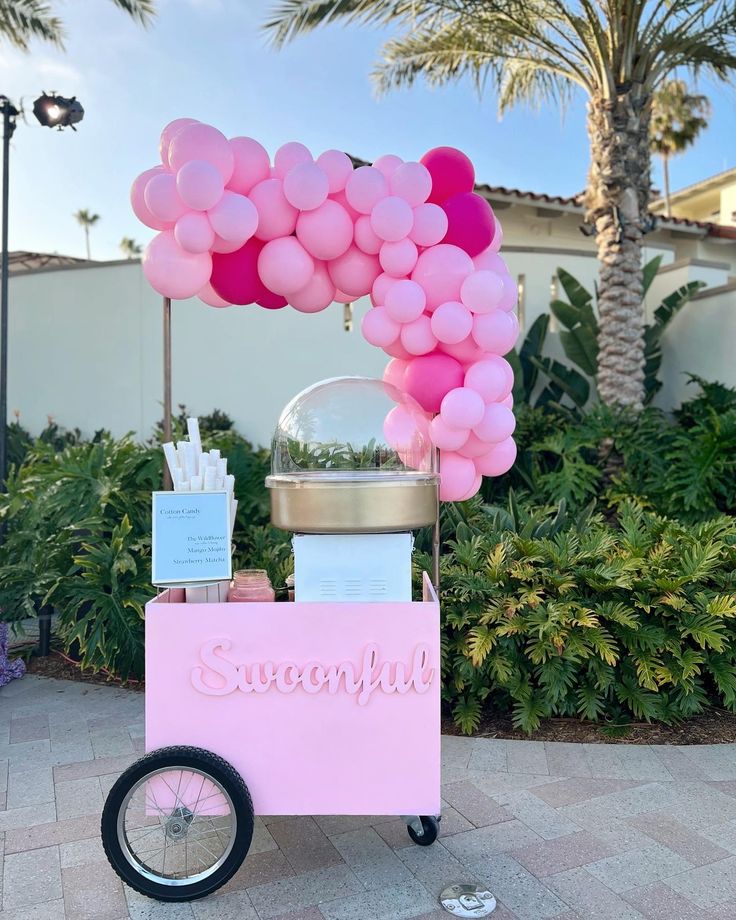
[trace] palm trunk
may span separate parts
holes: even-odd
[[[87,260],[91,260],[90,245],[89,227],[85,224],[84,231],[85,229],[86,250],[87,256]]]
[[[669,175],[669,155],[665,152],[662,156],[663,176],[665,207],[665,216],[669,218],[671,215],[670,190]]]
[[[588,105],[588,127],[591,149],[591,164],[586,195],[586,219],[595,229],[600,267],[598,302],[599,323],[598,394],[603,403],[642,409],[644,394],[644,322],[642,300],[642,237],[648,222],[649,173],[650,159],[648,144],[649,98],[637,84],[611,100],[595,95]]]

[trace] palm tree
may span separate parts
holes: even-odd
[[[63,21],[53,13],[52,6],[47,0],[0,0],[0,39],[4,39],[13,46],[23,51],[28,51],[31,40],[35,38],[51,43],[60,47],[64,46],[65,31]],[[148,25],[155,13],[155,0],[111,0],[114,4],[144,26]]]
[[[91,261],[90,239],[89,232],[91,227],[95,225],[100,218],[99,214],[94,214],[85,209],[80,209],[74,216],[80,225],[84,228],[86,244],[87,259]]]
[[[651,157],[648,140],[652,95],[675,67],[707,72],[724,81],[736,64],[736,0],[447,0],[274,0],[273,12],[264,27],[278,48],[300,34],[337,20],[384,27],[395,25],[400,32],[384,44],[374,75],[380,90],[409,85],[422,76],[433,86],[469,76],[481,92],[488,83],[496,87],[501,113],[519,102],[564,102],[577,87],[587,95],[590,165],[585,199],[586,221],[597,242],[600,263],[599,298],[599,395],[604,402],[640,408],[643,400],[644,360],[641,253],[643,236],[652,226],[648,211]]]
[[[131,238],[123,237],[119,245],[121,250],[127,259],[131,259],[141,255],[144,247]]]
[[[665,216],[671,216],[669,173],[669,160],[671,156],[684,152],[689,146],[693,145],[698,136],[708,125],[708,121],[711,111],[709,100],[706,96],[689,93],[687,84],[684,80],[674,79],[663,83],[653,96],[651,125],[650,130],[650,145],[652,152],[658,154],[662,160],[665,206]]]

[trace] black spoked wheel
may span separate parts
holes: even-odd
[[[407,830],[410,837],[414,843],[420,846],[428,846],[434,843],[438,837],[439,829],[439,821],[437,817],[431,816],[420,816],[422,831],[421,835],[412,825],[407,825]]]
[[[104,849],[112,866],[123,881],[142,894],[161,901],[186,901],[204,897],[225,884],[241,865],[250,847],[253,831],[253,809],[249,792],[239,773],[223,759],[203,749],[176,745],[155,751],[137,761],[121,775],[109,793],[102,813],[101,832]]]

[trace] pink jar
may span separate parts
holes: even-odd
[[[236,570],[228,595],[228,602],[275,602],[275,593],[266,571],[257,569]]]

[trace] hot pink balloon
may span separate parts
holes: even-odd
[[[473,258],[475,269],[481,271],[491,271],[503,276],[507,274],[508,270],[505,261],[497,254],[492,243],[491,246]]]
[[[319,260],[332,260],[345,253],[352,243],[353,233],[353,222],[343,207],[333,200],[326,200],[318,208],[299,214],[296,225],[296,236],[310,254]]]
[[[470,432],[468,437],[462,446],[457,450],[460,455],[474,459],[488,452],[489,448],[489,443],[480,439],[475,432]]]
[[[315,164],[310,162],[296,164],[286,175],[284,179],[284,195],[290,204],[302,211],[311,211],[323,204],[327,198],[329,190],[329,181],[327,175]]]
[[[416,244],[424,247],[433,246],[441,242],[447,233],[448,225],[447,215],[439,205],[427,203],[414,208],[413,215],[413,224],[409,236]]]
[[[416,162],[406,162],[397,167],[390,177],[389,182],[391,194],[401,197],[413,207],[417,207],[426,201],[432,189],[432,179],[430,173],[423,164]]]
[[[460,363],[449,356],[441,354],[433,354],[414,358],[410,363],[405,374],[404,384],[406,392],[414,398],[425,411],[433,413],[440,411],[441,402],[449,391],[462,386],[464,374]]]
[[[385,307],[390,316],[399,323],[410,323],[417,319],[423,314],[426,301],[426,297],[420,285],[410,280],[399,280],[388,289],[385,296]]]
[[[176,173],[186,164],[195,160],[203,160],[214,166],[218,171],[223,183],[227,183],[233,174],[234,166],[234,155],[228,139],[219,131],[213,127],[202,123],[195,123],[181,128],[173,137],[169,146],[169,161],[172,171]]]
[[[471,256],[476,256],[488,247],[492,242],[495,225],[493,212],[488,202],[479,195],[470,192],[456,195],[445,201],[442,206],[448,218],[448,229],[443,242],[458,246]]]
[[[476,270],[466,278],[461,287],[461,300],[469,309],[476,313],[489,313],[498,306],[504,291],[502,276],[493,271],[485,270]]]
[[[474,429],[475,434],[484,442],[493,443],[499,443],[510,437],[513,433],[516,425],[516,421],[512,411],[504,406],[496,403],[486,406],[483,417]]]
[[[196,254],[186,252],[177,244],[172,230],[166,230],[156,236],[147,246],[142,259],[142,265],[145,276],[153,288],[162,296],[177,300],[187,299],[198,294],[211,278],[212,262],[209,252]]]
[[[466,371],[464,385],[478,392],[486,403],[498,402],[509,393],[508,376],[505,369],[501,363],[503,359],[491,356],[470,366]]]
[[[518,300],[518,283],[508,274],[503,276],[503,285],[504,291],[498,305],[499,309],[506,311],[511,311],[516,307]]]
[[[468,493],[476,479],[476,468],[473,460],[462,456],[457,453],[449,451],[440,451],[440,500],[445,501],[459,501]]]
[[[470,435],[470,430],[453,428],[447,425],[440,415],[436,415],[432,420],[430,424],[430,437],[434,445],[439,448],[452,451],[457,450],[465,444]]]
[[[408,361],[397,358],[393,358],[386,366],[383,373],[382,378],[384,382],[403,391],[403,385],[405,373],[408,366]]]
[[[417,247],[410,239],[406,238],[401,240],[384,242],[380,249],[379,258],[381,266],[385,272],[393,277],[400,278],[408,276],[414,269],[419,255]]]
[[[455,194],[472,192],[475,180],[475,173],[473,165],[469,158],[458,149],[450,147],[438,147],[429,151],[421,158],[421,162],[428,170],[432,179],[432,188],[428,200],[435,203],[442,203]]]
[[[391,154],[387,154],[380,157],[371,165],[378,170],[389,180],[398,167],[402,165],[403,161],[399,156]]]
[[[245,196],[254,186],[270,177],[270,162],[268,153],[262,145],[251,137],[239,136],[230,139],[230,145],[234,158],[234,170],[228,182],[228,188],[232,191]]]
[[[210,282],[203,289],[199,291],[197,296],[207,305],[217,308],[223,308],[231,305],[217,294],[212,287]]]
[[[184,117],[172,121],[164,128],[160,136],[159,147],[159,152],[161,161],[166,168],[170,168],[169,157],[169,147],[172,139],[181,129],[190,125],[198,123],[196,119]]]
[[[145,188],[149,180],[155,176],[164,175],[166,170],[161,166],[157,166],[144,172],[137,177],[132,184],[130,192],[130,200],[132,208],[137,218],[148,227],[157,230],[167,229],[171,222],[159,219],[152,213],[146,204],[144,196]]]
[[[389,290],[397,283],[398,279],[383,272],[377,277],[372,286],[371,296],[371,300],[374,306],[385,304],[386,297]]]
[[[348,179],[345,189],[347,200],[352,207],[359,213],[370,214],[377,203],[388,195],[388,182],[380,171],[370,166],[362,166],[355,170]]]
[[[518,337],[519,327],[515,314],[497,309],[490,313],[476,315],[473,320],[472,336],[480,347],[491,353],[501,355],[507,354],[514,346]]]
[[[270,291],[287,297],[305,287],[313,277],[315,266],[314,261],[297,239],[291,236],[268,241],[258,257],[258,272],[262,282]]]
[[[336,288],[336,291],[334,301],[338,303],[345,304],[352,303],[354,299],[352,295],[348,295]]]
[[[400,197],[394,196],[388,196],[379,200],[372,209],[370,215],[371,225],[374,231],[383,241],[395,241],[400,240],[407,236],[412,228],[413,222],[413,211],[410,205]]]
[[[294,232],[299,214],[298,210],[290,204],[284,196],[283,183],[280,179],[268,179],[252,187],[248,196],[258,211],[258,227],[255,234],[260,240],[268,241],[281,237],[289,236]]]
[[[149,179],[145,186],[144,193],[144,201],[147,208],[156,218],[170,223],[174,222],[187,211],[187,206],[178,195],[175,177],[166,172],[162,172]]]
[[[448,344],[456,344],[464,340],[470,333],[473,327],[473,316],[464,305],[456,301],[449,301],[437,307],[432,315],[431,322],[432,330],[438,341]]]
[[[475,459],[475,467],[478,473],[484,476],[499,476],[509,471],[514,464],[517,454],[517,448],[513,438],[509,438],[493,446],[489,452]]]
[[[207,212],[209,220],[215,232],[222,238],[228,241],[239,241],[241,245],[253,236],[258,226],[259,217],[257,209],[249,198],[231,191],[225,191],[218,203]]]
[[[200,212],[187,212],[180,217],[174,226],[174,237],[181,248],[188,252],[195,253],[209,252],[215,240],[215,234],[206,215]]]
[[[207,210],[214,207],[223,195],[224,185],[221,174],[213,164],[203,160],[191,160],[183,165],[176,174],[176,188],[181,199],[190,208],[200,211]]]
[[[279,178],[284,179],[290,170],[302,163],[312,163],[313,159],[312,154],[306,146],[298,142],[288,142],[280,147],[276,152],[274,159],[274,166],[276,174]]]
[[[370,216],[366,215],[362,215],[357,218],[354,227],[354,237],[356,246],[362,251],[368,254],[378,254],[383,244],[383,240],[376,234],[372,227]]]
[[[306,286],[289,296],[289,303],[298,311],[304,313],[314,313],[322,311],[333,303],[336,291],[324,262],[316,262],[313,275]]]
[[[328,176],[329,190],[330,194],[344,190],[349,177],[353,171],[353,165],[348,155],[338,150],[332,149],[326,151],[319,156],[316,161],[317,166]]]
[[[269,291],[264,288],[262,293],[255,302],[260,306],[270,310],[282,309],[283,307],[287,306],[288,301],[282,296]]]
[[[344,254],[330,262],[328,268],[332,279],[337,288],[357,298],[370,292],[374,282],[380,273],[380,265],[377,257],[363,253],[356,246],[351,246]]]
[[[236,251],[227,253],[214,253],[212,257],[212,271],[211,284],[216,293],[229,303],[242,305],[253,303],[268,293],[258,274],[257,264],[260,253],[264,246],[263,241],[252,238]]]
[[[453,245],[441,244],[421,252],[411,278],[421,284],[427,295],[427,308],[432,311],[442,303],[459,299],[460,291],[463,281],[474,269],[471,257],[461,249]]]
[[[448,426],[463,429],[473,429],[482,419],[486,408],[482,398],[477,392],[466,387],[458,387],[448,392],[443,398],[440,409],[441,416]]]
[[[381,347],[389,346],[399,337],[400,326],[389,316],[384,307],[378,306],[367,311],[363,318],[361,326],[363,336],[370,344]]]
[[[413,355],[425,355],[436,349],[437,339],[432,331],[430,319],[427,315],[422,315],[417,319],[401,326],[401,343],[408,352]]]

